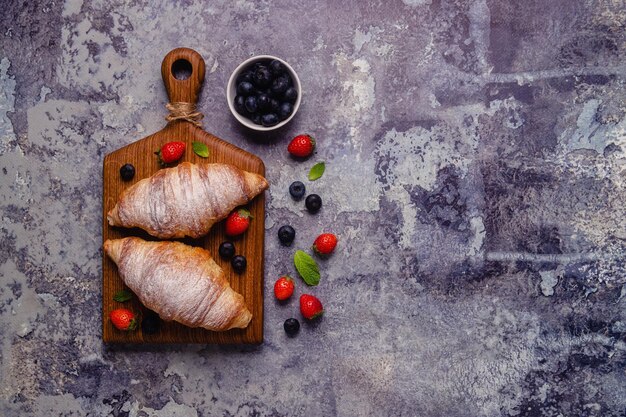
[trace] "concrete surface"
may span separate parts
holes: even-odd
[[[626,412],[626,192],[626,121],[625,114],[626,6],[622,0],[460,0],[348,1],[70,1],[5,1],[0,16],[0,410],[2,416],[624,416]],[[267,196],[265,343],[258,347],[229,346],[106,347],[101,342],[100,318],[101,252],[101,167],[103,155],[163,127],[166,99],[158,67],[164,54],[178,45],[198,49],[208,64],[200,105],[206,129],[264,158],[272,187]],[[223,90],[231,70],[246,57],[264,52],[283,57],[298,70],[305,93],[300,114],[284,131],[258,136],[238,127],[226,108]],[[306,248],[321,230],[334,230],[341,237],[338,252],[322,264],[322,282],[314,291],[326,305],[326,316],[316,325],[304,325],[298,338],[286,338],[281,323],[290,316],[299,317],[296,300],[279,307],[270,294],[275,277],[291,270],[292,251],[277,244],[276,229],[287,222],[298,230],[296,246]],[[288,183],[304,177],[316,160],[327,161],[327,174],[307,188],[323,196],[324,210],[312,217],[287,196]],[[304,164],[292,160],[285,153],[289,138],[309,131],[320,143],[316,156]]]

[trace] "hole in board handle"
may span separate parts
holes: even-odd
[[[186,80],[192,75],[193,69],[191,63],[185,59],[179,59],[172,63],[171,71],[175,79],[180,80]]]

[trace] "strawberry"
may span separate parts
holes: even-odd
[[[110,315],[110,319],[112,323],[116,328],[120,330],[127,331],[135,330],[137,327],[137,321],[133,312],[127,309],[122,308],[111,311]]]
[[[319,254],[323,255],[327,255],[331,254],[334,250],[337,244],[337,238],[334,234],[328,233],[323,233],[316,238],[313,245],[313,249]]]
[[[275,283],[274,288],[274,292],[275,296],[278,300],[283,301],[289,298],[293,294],[294,288],[294,283],[291,277],[287,276],[281,276]]]
[[[303,317],[307,319],[312,320],[322,315],[324,311],[322,304],[319,299],[312,295],[308,294],[302,294],[300,298],[300,310]]]
[[[315,140],[311,136],[307,134],[302,134],[304,135],[299,135],[293,138],[289,144],[287,149],[290,154],[297,157],[306,157],[310,156],[313,152],[315,148]]]
[[[155,152],[159,159],[162,164],[168,164],[173,163],[179,160],[183,155],[185,151],[186,147],[185,143],[177,141],[178,142],[169,142],[164,144],[159,151]]]
[[[226,234],[229,236],[235,236],[243,234],[248,228],[250,223],[250,219],[253,217],[249,211],[245,209],[240,209],[232,212],[228,217],[226,221]]]

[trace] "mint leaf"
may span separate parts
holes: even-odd
[[[319,268],[317,264],[313,258],[302,250],[297,250],[294,256],[294,262],[296,269],[307,285],[314,286],[318,285],[320,280],[320,275]]]
[[[308,179],[311,181],[314,181],[320,178],[323,174],[325,170],[325,162],[319,162],[312,167],[308,175]]]
[[[132,299],[132,293],[126,290],[121,290],[116,293],[113,297],[114,300],[118,302],[125,302],[131,299]]]
[[[205,158],[209,156],[209,149],[207,145],[201,142],[192,142],[192,147],[195,154],[201,157]]]

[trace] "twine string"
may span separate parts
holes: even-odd
[[[195,103],[181,102],[174,102],[172,103],[167,103],[166,106],[167,110],[170,112],[165,118],[167,122],[171,122],[177,120],[185,120],[195,125],[196,126],[201,127],[201,123],[200,121],[204,116],[201,112],[197,111]]]

